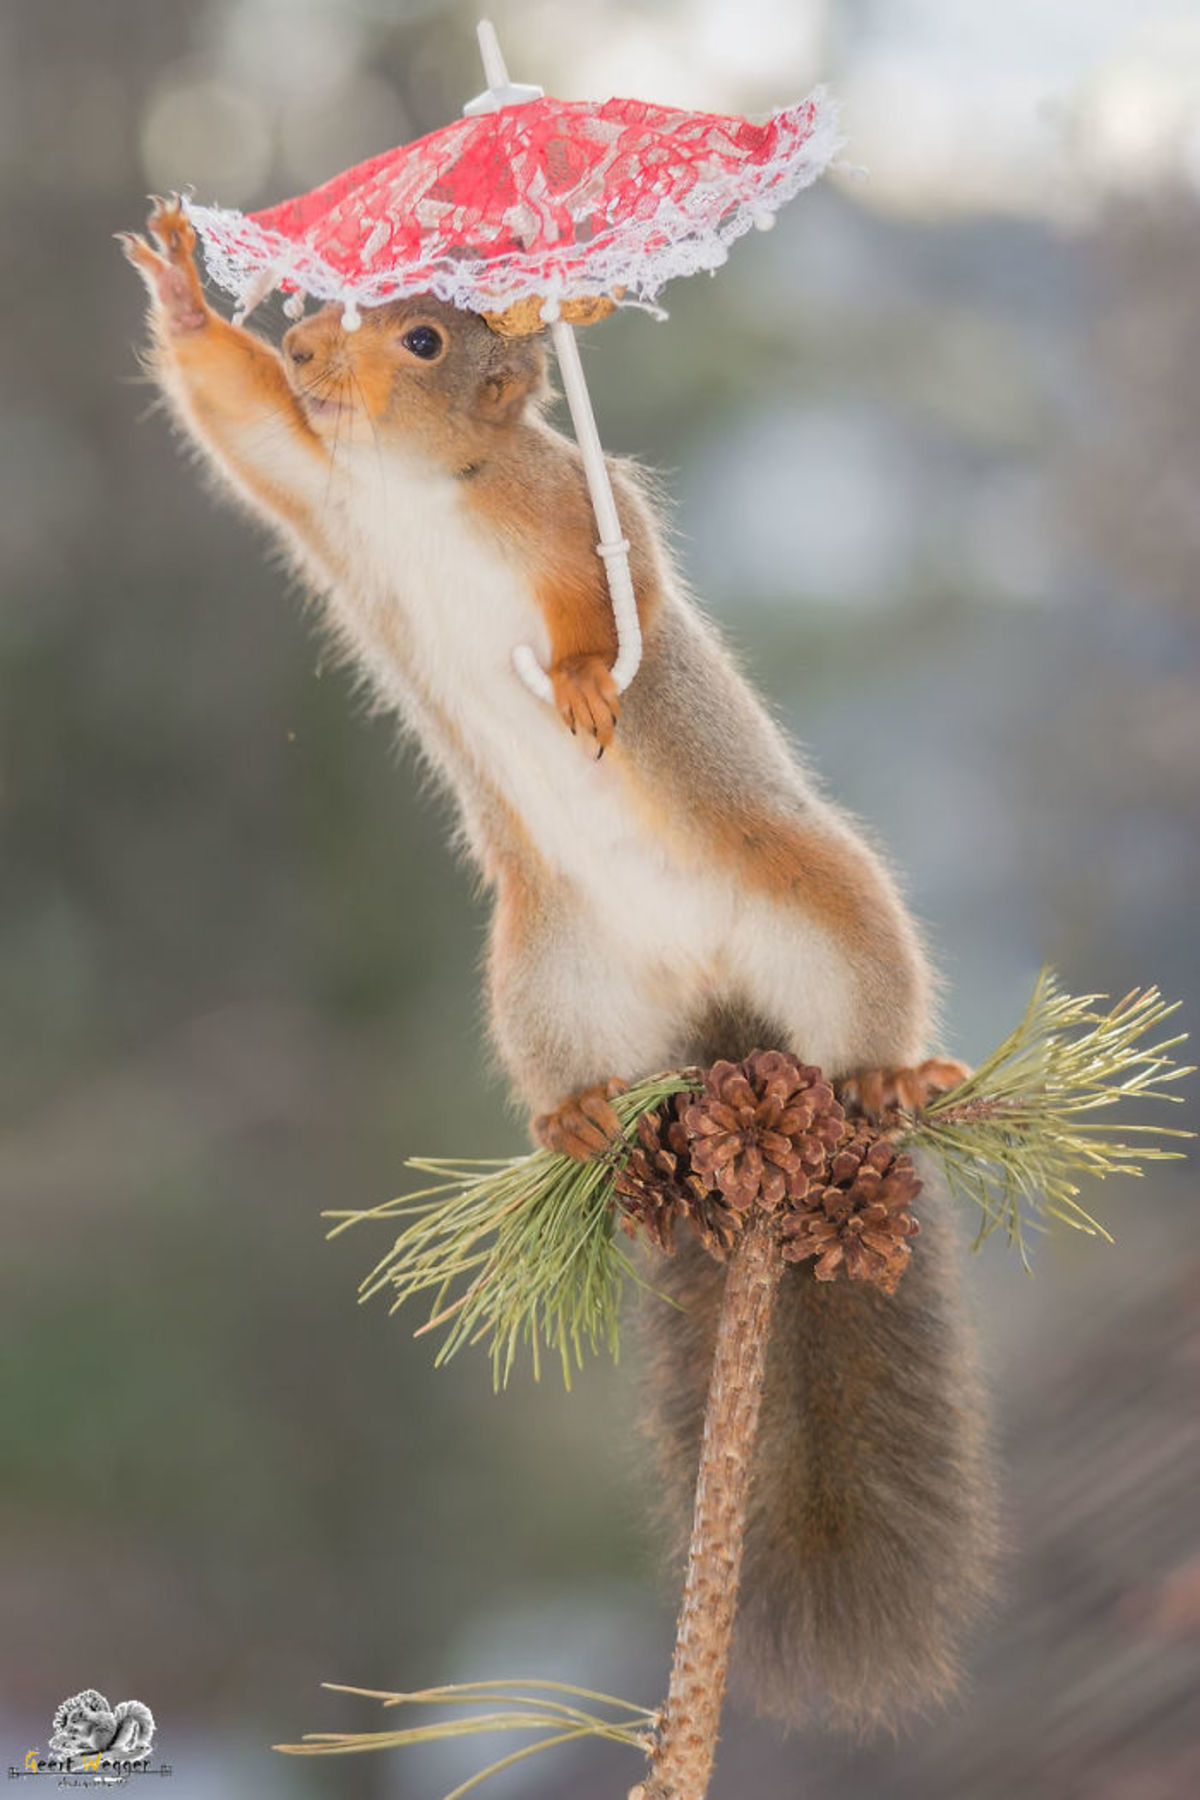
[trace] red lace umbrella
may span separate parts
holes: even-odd
[[[295,297],[302,311],[304,294],[343,303],[343,327],[356,328],[360,308],[427,291],[458,307],[507,317],[531,330],[549,323],[586,469],[618,628],[617,687],[627,687],[641,660],[640,632],[623,538],[568,315],[586,301],[650,305],[667,279],[720,266],[731,242],[754,225],[769,227],[777,207],[823,174],[840,146],[834,105],[819,91],[759,123],[617,99],[598,104],[561,102],[509,81],[494,31],[485,21],[478,32],[489,89],[466,107],[464,119],[349,170],[310,193],[254,215],[190,204],[210,271],[247,312],[277,286]],[[549,680],[526,645],[514,652],[518,670],[535,691],[550,698]]]

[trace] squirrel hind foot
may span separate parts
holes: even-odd
[[[540,1147],[582,1162],[604,1155],[622,1134],[621,1124],[611,1104],[612,1099],[629,1085],[615,1077],[605,1083],[597,1084],[571,1095],[552,1111],[534,1118],[531,1132]]]
[[[839,1096],[848,1111],[860,1113],[873,1120],[897,1109],[915,1114],[937,1095],[947,1091],[967,1079],[970,1073],[968,1066],[954,1059],[941,1057],[928,1059],[913,1067],[878,1068],[859,1071],[837,1083]]]

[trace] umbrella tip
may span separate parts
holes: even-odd
[[[491,88],[502,89],[508,85],[508,73],[494,24],[488,19],[481,19],[476,26],[477,39],[486,77]]]
[[[479,20],[476,30],[480,52],[488,85],[487,90],[466,105],[463,110],[465,116],[477,116],[508,106],[527,103],[543,97],[543,90],[536,85],[510,83],[505,61],[499,43],[495,27],[489,19]]]

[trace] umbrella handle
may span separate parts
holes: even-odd
[[[597,552],[603,560],[617,633],[618,651],[611,673],[619,693],[625,691],[640,666],[643,641],[628,556],[630,542],[623,535],[573,329],[560,317],[554,317],[549,325],[600,534]],[[529,645],[518,646],[512,658],[518,673],[535,694],[548,701],[553,697],[552,683]]]

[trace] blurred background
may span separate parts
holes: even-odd
[[[0,14],[0,580],[2,1407],[0,1756],[45,1744],[57,1702],[86,1685],[151,1705],[179,1800],[211,1795],[435,1797],[479,1765],[478,1747],[319,1763],[274,1756],[272,1741],[381,1723],[371,1705],[320,1692],[321,1679],[395,1688],[496,1673],[561,1674],[653,1704],[664,1688],[675,1594],[659,1569],[633,1419],[637,1359],[586,1368],[571,1396],[521,1377],[497,1399],[481,1356],[435,1374],[409,1319],[355,1306],[355,1283],[391,1241],[387,1226],[324,1243],[321,1209],[370,1206],[403,1187],[408,1153],[505,1154],[525,1141],[488,1066],[476,986],[485,917],[387,720],[369,717],[255,532],[203,489],[137,377],[142,294],[111,236],[142,221],[145,193],[191,183],[202,199],[261,206],[451,118],[480,86],[470,7],[405,0],[7,0]],[[669,325],[626,313],[585,339],[604,441],[661,468],[676,501],[681,562],[837,795],[872,823],[903,866],[947,981],[945,1048],[975,1060],[1009,1030],[1044,959],[1079,993],[1157,981],[1197,1022],[1200,742],[1200,14],[1151,0],[887,0],[501,0],[492,8],[515,76],[569,97],[627,93],[712,109],[759,111],[827,80],[844,101],[850,170],[800,198],[720,272],[668,291]],[[969,1270],[996,1398],[1009,1552],[1003,1592],[960,1703],[898,1744],[855,1748],[729,1716],[716,1799],[1175,1800],[1200,1791],[1200,1277],[1194,1169],[1172,1165],[1094,1196],[1118,1242],[1046,1241],[1032,1280],[995,1244]],[[498,1795],[611,1797],[636,1776],[628,1752],[589,1746],[495,1786]]]

